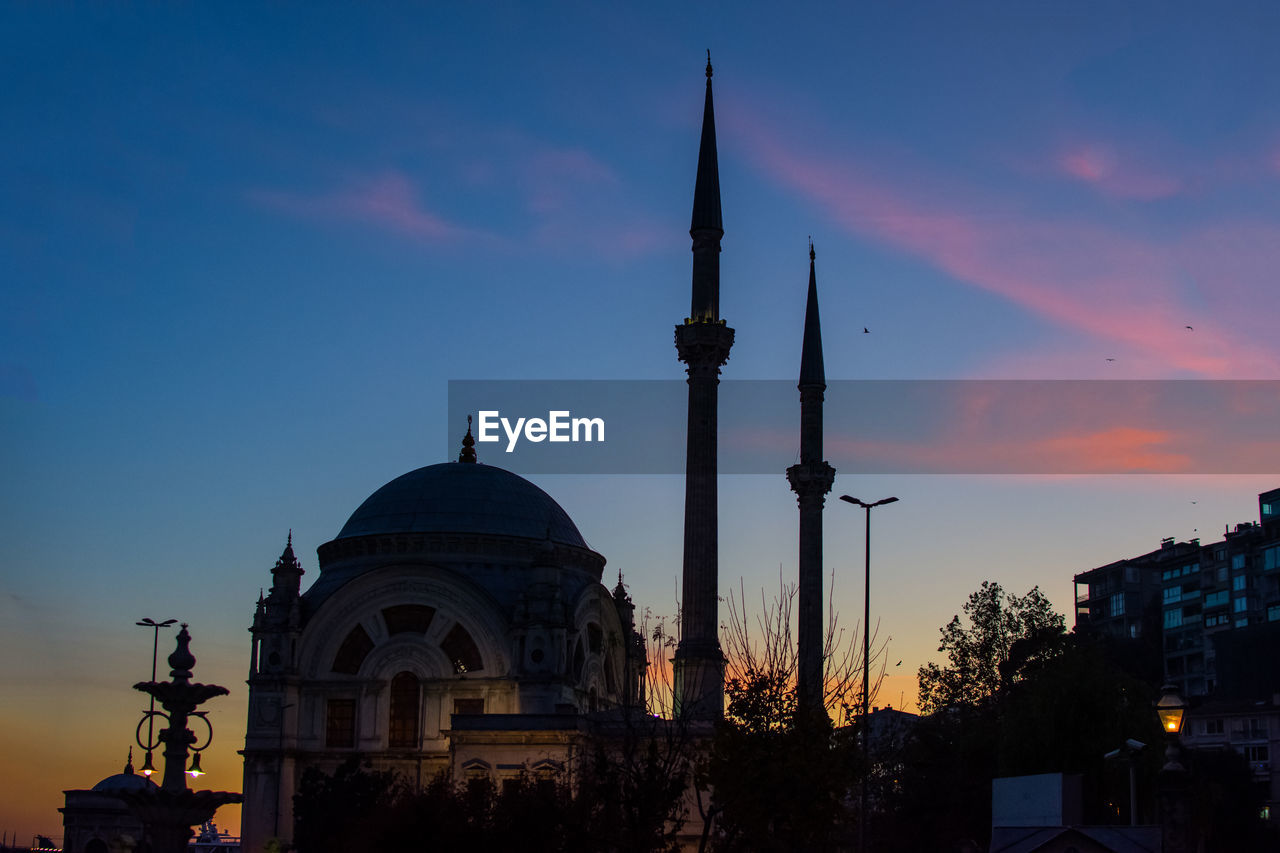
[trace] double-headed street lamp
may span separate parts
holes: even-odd
[[[153,662],[151,676],[151,681],[155,682],[156,676],[158,645],[158,632],[160,628],[170,626],[176,623],[177,619],[168,619],[158,623],[147,616],[142,619],[134,624],[138,626],[152,628],[154,633],[153,640]],[[154,726],[153,721],[155,714],[155,699],[152,695],[147,718],[148,722],[148,744],[154,744]],[[141,769],[143,774],[149,777],[155,772],[152,755],[152,746],[147,746],[145,754],[145,760]]]
[[[867,795],[870,773],[869,689],[869,644],[871,524],[871,509],[898,501],[898,497],[889,497],[872,503],[868,503],[848,495],[841,495],[842,500],[866,509],[864,596],[864,633],[863,656],[862,711],[862,721],[864,756],[864,776],[861,794],[860,849],[866,853]]]

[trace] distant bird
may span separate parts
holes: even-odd
[[[901,665],[903,661],[901,660],[899,660],[895,666],[899,666]]]
[[[864,326],[863,333],[865,334],[869,333],[869,329],[865,327]]]
[[[1191,325],[1187,325],[1186,324],[1185,329],[1189,330],[1193,330],[1193,328]]]
[[[1116,358],[1112,357],[1108,357],[1104,359],[1108,362],[1115,362]]]
[[[1193,504],[1197,504],[1197,502],[1196,500],[1192,500],[1191,503]]]

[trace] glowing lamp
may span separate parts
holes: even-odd
[[[1181,731],[1185,711],[1187,706],[1176,685],[1169,684],[1162,687],[1162,694],[1156,704],[1156,711],[1163,729],[1168,734],[1177,735]]]
[[[155,772],[155,768],[153,763],[151,750],[146,750],[144,763],[141,768],[141,772],[146,776],[150,777]]]
[[[191,777],[195,778],[204,775],[205,771],[202,770],[200,763],[201,751],[194,751],[194,755],[190,767],[187,771]]]

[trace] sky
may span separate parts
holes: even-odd
[[[367,495],[403,472],[451,458],[447,383],[462,380],[683,379],[671,335],[689,309],[689,223],[708,47],[712,52],[724,224],[720,311],[737,336],[724,379],[791,380],[798,373],[810,237],[816,245],[827,379],[1280,380],[1280,290],[1271,282],[1280,260],[1280,9],[1267,3],[1010,3],[620,4],[4,4],[0,16],[0,465],[0,831],[25,842],[35,831],[59,837],[61,794],[120,771],[144,702],[129,685],[150,678],[147,618],[189,621],[198,679],[233,691],[208,703],[215,730],[201,785],[239,791],[251,613],[289,530],[311,583],[316,553]],[[833,496],[900,497],[874,516],[872,616],[892,664],[878,701],[912,708],[916,668],[936,656],[937,632],[984,579],[1021,593],[1038,584],[1064,614],[1072,610],[1074,573],[1257,517],[1256,494],[1280,484],[1280,472],[1186,474],[1174,463],[1153,474],[838,474],[826,514],[825,560],[842,626],[856,632],[862,605],[862,514]],[[683,487],[675,476],[535,475],[655,618],[677,610]],[[758,601],[795,576],[795,502],[782,474],[799,442],[781,435],[776,475],[724,476],[720,493],[720,587]],[[1155,431],[1113,421],[1090,433],[1042,435],[1082,457],[1158,453],[1180,430],[1176,417]],[[858,440],[828,420],[829,442]]]

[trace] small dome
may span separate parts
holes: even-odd
[[[95,792],[107,793],[142,790],[159,787],[146,776],[133,772],[131,766],[126,768],[126,772],[113,775],[106,778],[94,785],[91,790]]]
[[[586,549],[587,545],[568,514],[545,492],[520,476],[500,468],[476,463],[452,462],[424,467],[398,477],[374,492],[350,517],[335,540],[372,535],[411,533],[468,533],[542,539]]]

